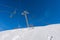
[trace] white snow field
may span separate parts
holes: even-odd
[[[29,28],[17,29],[9,30],[0,32],[0,40],[60,40],[60,24],[52,24],[54,25],[49,25],[41,27],[34,27],[33,29]]]

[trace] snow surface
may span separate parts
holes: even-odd
[[[9,30],[1,32],[0,33],[0,40],[50,40],[50,39],[52,35],[52,40],[60,40],[60,24],[54,24],[56,25],[51,25],[40,27],[35,27],[32,29],[33,28],[29,28],[17,29]]]

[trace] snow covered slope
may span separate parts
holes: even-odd
[[[60,40],[60,24],[56,24],[54,25],[50,25],[42,27],[34,27],[34,29],[29,28],[19,29],[10,30],[6,31],[0,32],[0,40],[50,40],[51,37],[52,39],[53,40]]]

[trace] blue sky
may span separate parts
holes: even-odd
[[[0,30],[4,30],[11,29],[18,28],[18,23],[20,26],[20,28],[25,28],[26,26],[25,17],[20,14],[25,10],[29,12],[28,16],[29,24],[32,24],[34,26],[43,26],[51,24],[55,24],[60,23],[60,0],[0,0]],[[16,8],[16,14],[13,14],[13,13]],[[11,19],[10,16],[12,13],[13,17]]]

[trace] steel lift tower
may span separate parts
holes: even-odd
[[[23,15],[25,16],[26,24],[27,27],[29,27],[28,18],[29,17],[26,15],[30,13],[27,11],[23,11],[22,14]]]

